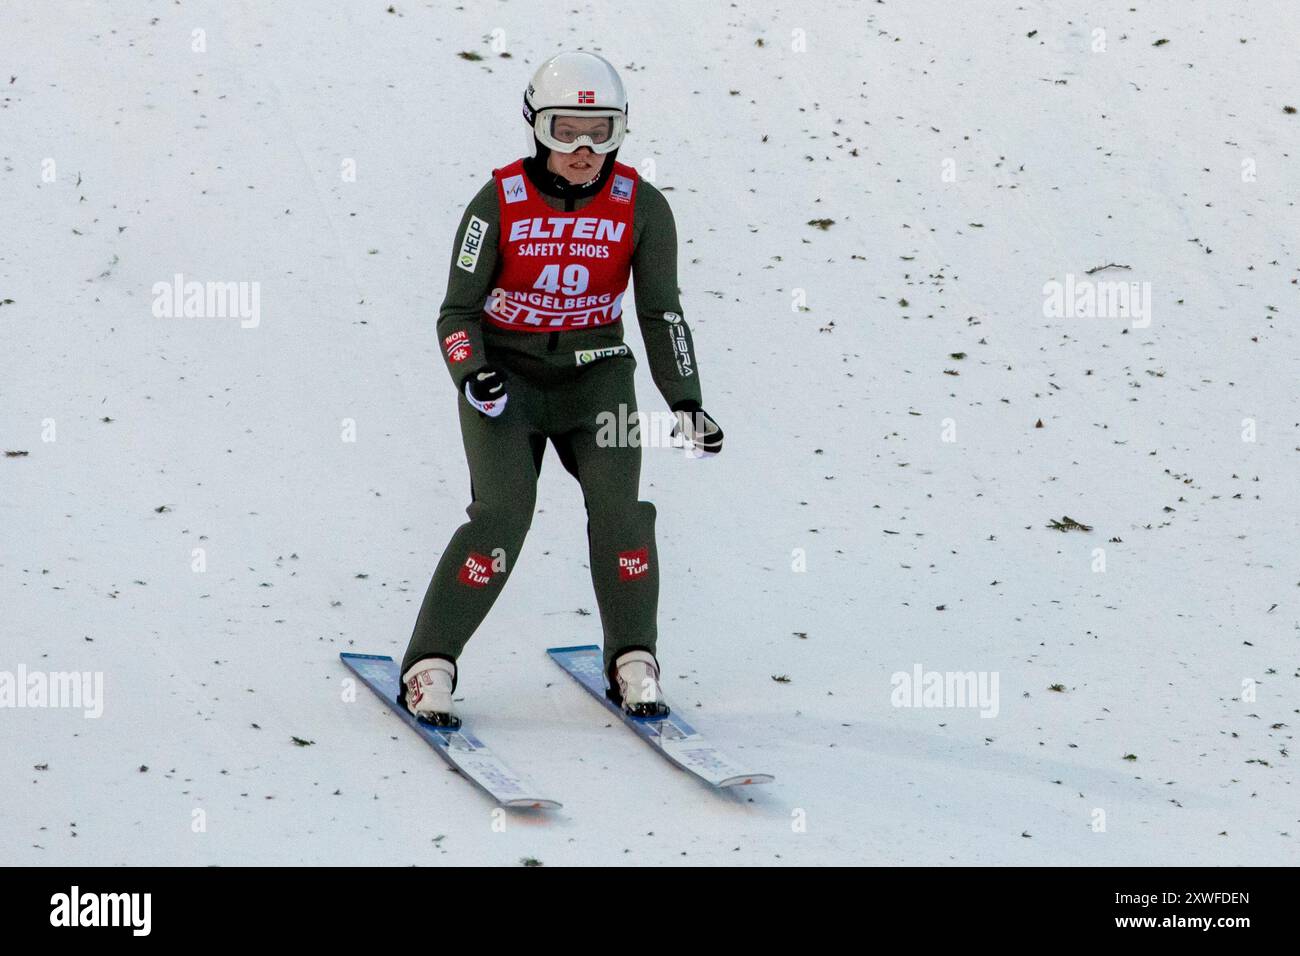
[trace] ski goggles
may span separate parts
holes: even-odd
[[[626,129],[626,118],[623,112],[615,109],[571,110],[548,108],[538,110],[533,121],[534,131],[539,141],[553,151],[568,154],[586,146],[597,154],[609,153],[621,145]]]

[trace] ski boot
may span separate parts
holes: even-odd
[[[657,661],[651,653],[642,649],[634,649],[619,655],[611,668],[613,678],[607,691],[608,698],[619,704],[628,715],[638,719],[661,719],[669,716],[670,708],[662,700]]]
[[[418,721],[440,729],[458,729],[461,725],[461,719],[452,712],[452,693],[456,680],[456,664],[444,658],[426,658],[413,664],[402,677],[405,693],[405,706]]]

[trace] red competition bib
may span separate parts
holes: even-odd
[[[583,209],[569,212],[555,210],[548,205],[525,174],[522,159],[492,173],[497,183],[500,214],[499,249],[501,262],[493,292],[484,303],[485,318],[495,327],[517,331],[544,332],[598,327],[619,322],[631,268],[635,191],[639,176],[634,168],[617,162],[603,189]]]

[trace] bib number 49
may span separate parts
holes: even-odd
[[[589,286],[589,269],[579,264],[571,264],[564,267],[562,277],[559,264],[551,264],[543,267],[537,279],[532,287],[551,294],[559,292],[566,296],[577,296],[583,294]]]

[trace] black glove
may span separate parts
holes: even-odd
[[[480,412],[489,417],[498,417],[504,410],[508,396],[506,390],[508,376],[504,370],[491,365],[486,366],[467,377],[464,384],[464,393],[470,404]]]
[[[672,431],[674,437],[681,435],[688,448],[692,448],[700,451],[700,457],[712,457],[720,452],[723,442],[724,434],[716,422],[693,400],[683,400],[674,404],[671,410],[676,414],[677,422]]]

